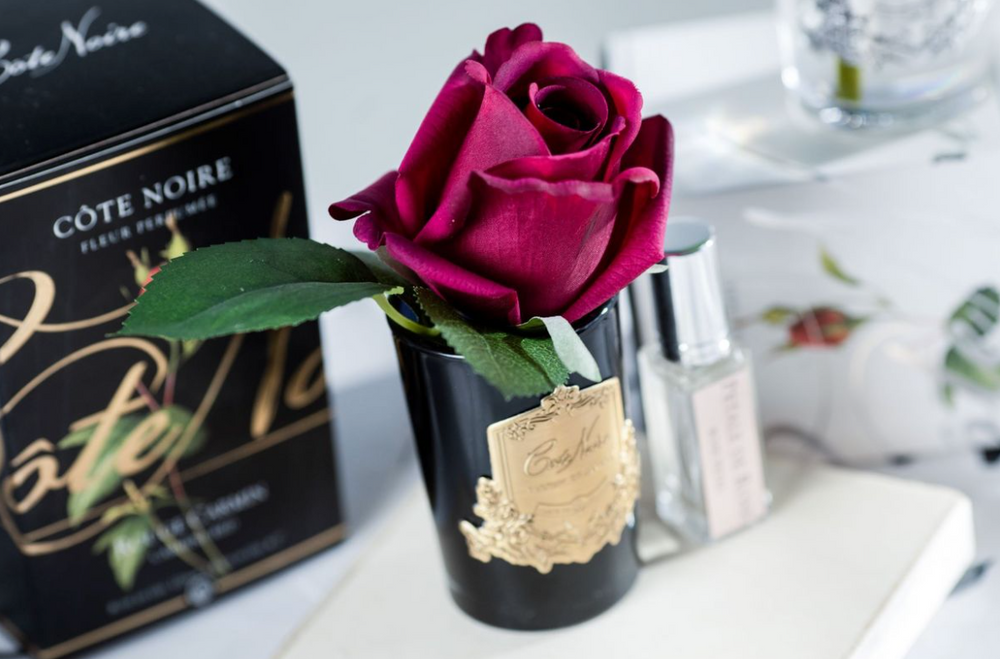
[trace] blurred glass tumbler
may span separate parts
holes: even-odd
[[[616,307],[613,301],[579,323],[578,333],[593,355],[606,379],[596,385],[576,376],[549,396],[506,400],[461,357],[391,323],[422,471],[433,512],[453,600],[469,615],[494,626],[526,630],[549,629],[579,623],[608,609],[629,591],[640,569],[635,547],[635,520],[633,509],[638,491],[639,466],[631,425],[624,421],[619,379],[622,371],[620,335]]]
[[[783,84],[824,123],[851,128],[894,128],[933,123],[963,110],[986,97],[995,45],[994,0],[778,0]]]

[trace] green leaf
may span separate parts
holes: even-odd
[[[143,419],[144,415],[137,413],[124,416],[112,427],[87,477],[87,486],[78,492],[70,492],[67,503],[67,513],[71,523],[77,526],[92,507],[117,490],[121,484],[122,478],[115,466],[115,458],[124,441]],[[98,426],[96,424],[71,433],[58,443],[59,448],[66,448],[83,445],[90,441]]]
[[[946,354],[945,363],[945,369],[952,375],[969,384],[990,392],[1000,391],[1000,366],[993,364],[979,364],[969,358],[954,345]]]
[[[404,268],[401,264],[396,263],[383,247],[374,252],[351,251],[349,253],[359,259],[369,270],[378,282],[393,287],[409,287],[412,283],[395,268]]]
[[[772,325],[781,325],[794,318],[798,318],[798,312],[792,308],[780,306],[774,306],[763,311],[760,315],[761,320],[766,323]]]
[[[158,273],[134,306],[119,334],[184,339],[204,339],[232,334],[273,329],[302,323],[316,318],[324,311],[392,290],[392,286],[380,283],[363,262],[345,250],[308,240],[291,238],[277,239],[264,238],[197,249],[171,261]]]
[[[829,252],[824,248],[820,248],[820,254],[821,264],[823,269],[827,274],[845,284],[852,286],[858,286],[862,283],[858,279],[845,273],[839,264]]]
[[[162,412],[168,415],[170,422],[170,428],[179,442],[193,417],[192,412],[181,406],[174,405],[162,409]],[[207,430],[202,426],[195,431],[194,435],[182,453],[182,457],[189,457],[198,453],[204,446],[207,440],[208,436]]]
[[[951,383],[945,383],[942,387],[940,393],[942,402],[945,407],[952,408],[955,406],[954,396],[955,394],[954,385]]]
[[[1000,293],[996,288],[990,286],[977,289],[956,309],[950,317],[948,326],[954,334],[960,338],[977,338],[985,336],[996,327],[1000,318]]]
[[[124,503],[109,507],[101,516],[101,522],[107,525],[112,524],[125,517],[135,515],[146,514],[133,500],[126,500]],[[145,494],[146,498],[146,503],[155,509],[170,506],[178,506],[177,502],[171,498],[163,486],[155,486]]]
[[[191,245],[178,230],[173,230],[171,239],[166,248],[159,255],[168,261],[178,258],[191,250]]]
[[[473,369],[499,390],[506,399],[541,395],[549,393],[568,379],[569,373],[556,352],[551,338],[527,337],[496,330],[480,330],[467,322],[443,300],[427,288],[417,288],[416,292],[420,304],[438,329],[449,346],[462,355]]]
[[[57,447],[62,449],[78,447],[85,445],[93,434],[97,424],[83,427],[68,434],[61,440],[57,443]]]
[[[87,486],[82,490],[70,493],[67,505],[67,514],[74,525],[78,524],[92,507],[117,491],[121,484],[123,477],[118,471],[115,464],[118,452],[128,437],[139,424],[154,414],[166,414],[169,420],[167,428],[164,432],[171,432],[178,441],[193,417],[188,410],[175,405],[150,413],[135,413],[124,416],[113,426],[87,478]],[[90,441],[97,427],[97,424],[71,432],[58,443],[59,448],[81,447]],[[207,438],[207,432],[200,427],[183,453],[184,458],[192,455],[202,448]]]
[[[585,378],[593,382],[600,382],[602,378],[598,364],[585,344],[569,322],[561,316],[535,317],[543,323],[551,339],[556,353],[570,373],[578,373]]]
[[[554,349],[553,342],[549,339],[537,337],[520,337],[501,332],[495,334],[512,338],[513,343],[532,361],[544,372],[546,384],[533,393],[524,395],[538,395],[551,393],[556,387],[567,382],[570,374],[567,368]]]
[[[198,350],[201,346],[203,342],[196,340],[186,340],[181,342],[182,354],[185,359],[192,357]]]
[[[122,590],[129,591],[133,588],[137,574],[143,563],[149,547],[152,522],[147,515],[137,515],[125,518],[99,537],[93,547],[93,552],[97,554],[107,552],[109,563],[117,583]]]

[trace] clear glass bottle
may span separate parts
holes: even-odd
[[[825,123],[852,128],[905,128],[933,123],[965,109],[988,95],[992,51],[996,40],[994,0],[778,0],[779,37],[783,58],[782,78],[785,86]]]
[[[659,340],[646,345],[639,351],[639,367],[648,449],[659,517],[693,543],[706,543],[725,537],[764,518],[771,502],[766,485],[751,362],[747,354],[731,340],[716,260],[715,236],[710,226],[694,221],[674,221],[667,229],[667,271],[653,276]]]

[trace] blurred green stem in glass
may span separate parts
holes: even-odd
[[[862,85],[860,68],[842,58],[838,58],[837,63],[837,89],[836,94],[837,98],[847,101],[856,102],[860,101],[862,96]]]

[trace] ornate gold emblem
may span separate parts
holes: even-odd
[[[542,400],[539,407],[490,426],[487,431],[493,478],[479,478],[474,514],[485,521],[478,527],[467,521],[460,522],[460,529],[467,541],[470,556],[486,563],[495,557],[516,565],[530,566],[545,574],[556,564],[586,563],[607,544],[617,545],[633,511],[639,492],[639,459],[632,423],[624,419],[620,381],[615,377],[583,390],[561,386]]]

